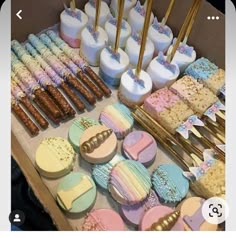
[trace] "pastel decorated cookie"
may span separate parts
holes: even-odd
[[[120,48],[119,48],[116,53],[111,47],[108,46],[102,50],[100,57],[100,62],[99,73],[102,79],[108,84],[112,86],[119,86],[121,77],[124,72],[128,69],[129,65],[129,58],[127,54]]]
[[[151,61],[147,69],[147,73],[149,74],[151,78],[153,83],[154,89],[160,89],[165,87],[169,87],[171,84],[175,82],[178,77],[180,73],[180,71],[178,65],[175,63],[170,62],[172,63],[167,62],[166,57],[167,56],[164,56],[162,52],[159,52],[159,55]]]
[[[196,60],[196,52],[193,47],[189,46],[186,44],[181,43],[177,50],[175,54],[172,62],[177,64],[180,70],[180,73],[184,73],[185,69]],[[171,53],[171,52],[173,48],[173,43],[169,48],[167,54]],[[175,41],[174,42],[175,44]]]
[[[96,197],[96,187],[94,182],[91,177],[79,172],[72,172],[61,180],[58,186],[57,191],[57,201],[60,207],[64,210],[71,213],[80,213],[85,211],[91,208],[95,201]]]
[[[120,209],[122,216],[123,217],[124,217],[127,222],[133,225],[137,226],[140,224],[141,220],[146,212],[153,207],[160,205],[159,200],[156,194],[152,189],[149,195],[143,202],[133,205],[122,205],[121,204]]]
[[[120,101],[129,107],[133,107],[137,105],[142,105],[144,101],[147,97],[151,95],[152,87],[152,81],[150,77],[146,72],[142,70],[138,78],[135,74],[136,70],[134,69],[132,70],[130,69],[122,75],[118,95]]]
[[[183,174],[183,170],[176,165],[172,164],[165,164],[158,166],[158,168],[153,172],[152,177],[152,182],[153,188],[156,192],[160,198],[160,199],[166,203],[174,203],[179,202],[187,195],[189,188],[189,181],[185,178]]]
[[[86,4],[84,9],[85,11],[85,12],[89,18],[89,22],[90,24],[94,24],[96,13],[96,0],[89,0]],[[110,14],[110,10],[106,2],[102,1],[101,2],[100,14],[99,19],[99,26],[104,27],[105,23],[107,20]]]
[[[81,117],[77,119],[73,121],[73,122],[69,129],[68,135],[68,139],[69,141],[72,145],[74,149],[78,152],[79,148],[79,142],[82,135],[85,130],[92,126],[96,125],[100,125],[100,123],[98,121],[88,117]]]
[[[155,140],[149,133],[142,131],[134,131],[129,134],[125,139],[123,143],[123,151],[127,158],[137,161],[145,165],[148,165],[155,159],[157,151],[157,145]]]
[[[122,139],[131,131],[133,127],[134,121],[133,117],[131,116],[131,112],[125,105],[118,103],[114,103],[116,104],[109,105],[104,108],[101,113],[99,118],[100,122],[109,128],[113,130],[116,135],[118,139]]]
[[[95,31],[93,25],[87,25],[87,27],[85,27],[81,33],[81,40],[80,55],[87,61],[89,65],[96,67],[98,67],[100,62],[100,56],[101,52],[105,46],[106,42],[108,41],[108,37],[106,32],[100,27],[98,27],[97,31]]]
[[[140,224],[140,227],[139,227],[141,231],[154,230],[151,227],[156,224],[161,224],[161,219],[166,218],[173,213],[173,209],[166,206],[156,206],[147,211],[143,217]],[[166,224],[166,221],[164,225],[170,226],[171,227],[170,231],[184,231],[184,225],[183,221],[181,217],[176,217],[179,219],[171,219],[172,224]]]
[[[165,53],[168,49],[173,39],[173,34],[170,28],[166,25],[162,26],[161,23],[159,23],[156,17],[155,17],[153,22],[149,29],[148,36],[152,41],[154,43],[155,49],[155,55],[159,55],[157,54],[161,51]]]
[[[192,198],[185,199],[178,207],[181,213],[181,217],[183,218],[185,230],[190,231],[217,231],[218,226],[215,224],[211,224],[207,222],[204,218],[202,214],[202,207],[205,200],[199,197],[190,197]]]
[[[60,15],[60,35],[64,41],[68,43],[71,47],[75,48],[79,48],[80,46],[81,32],[88,22],[88,18],[86,14],[84,14],[81,10],[77,9],[74,11],[69,8],[66,7]]]
[[[80,139],[80,153],[84,159],[90,163],[94,164],[98,164],[105,163],[109,161],[115,156],[117,148],[117,140],[116,136],[112,130],[107,127],[103,125],[97,125],[95,126],[89,127],[89,128],[85,130]]]
[[[47,138],[42,141],[36,151],[35,159],[36,167],[40,174],[46,177],[51,178],[58,178],[65,175],[70,172],[73,168],[75,157],[75,153],[72,147],[69,142],[65,139],[58,137],[50,137],[52,138]]]
[[[117,29],[117,19],[111,16],[109,20],[105,23],[105,30],[108,36],[109,41],[109,45],[114,46],[115,44],[116,35]],[[122,23],[120,35],[120,42],[119,47],[123,49],[125,48],[128,37],[131,35],[131,28],[128,23],[124,20],[123,19]]]
[[[126,19],[128,18],[129,11],[134,7],[137,1],[138,0],[125,0],[124,11],[123,18]],[[119,0],[112,0],[111,2],[110,9],[111,7],[111,12],[113,15],[113,16],[117,17],[118,15],[118,6],[119,8],[118,4]]]
[[[138,162],[129,160],[124,160],[126,161],[122,161],[115,165],[110,174],[109,186],[109,190],[112,196],[117,202],[121,204],[132,205],[141,202],[147,198],[150,193],[151,185],[151,181],[149,173],[147,169],[143,165]]]
[[[144,23],[146,12],[146,7],[141,5],[140,1],[137,1],[137,3],[130,11],[128,15],[128,22],[130,25],[133,31],[140,33],[142,31]],[[151,14],[150,25],[153,21],[154,19],[154,15],[152,12]]]
[[[132,33],[132,34],[128,39],[126,43],[126,47],[125,51],[128,55],[130,60],[130,64],[132,68],[136,68],[136,67],[138,63],[139,56],[141,45],[141,35],[134,33]],[[154,45],[150,39],[148,37],[147,42],[145,48],[142,65],[142,69],[146,69],[153,57],[154,53],[155,50]]]
[[[124,231],[125,229],[124,223],[119,214],[116,212],[110,209],[98,209],[90,212],[86,217],[83,223],[82,228],[83,231]]]
[[[110,161],[104,164],[94,165],[93,168],[92,175],[96,183],[103,188],[103,189],[108,190],[108,187],[110,175],[111,171],[115,165],[121,161],[125,160],[125,158],[119,154],[116,154]]]

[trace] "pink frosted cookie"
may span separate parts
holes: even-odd
[[[124,231],[125,229],[123,221],[120,216],[119,214],[112,210],[108,209],[97,209],[99,210],[94,210],[88,214],[83,223],[82,228],[83,231]]]
[[[167,215],[172,213],[173,211],[173,209],[166,206],[156,206],[147,211],[143,217],[140,224],[140,230],[145,231],[150,229],[153,224],[159,221],[159,219],[160,219]],[[171,231],[184,231],[184,225],[183,221],[181,217],[179,217],[177,221],[173,227],[172,226]]]
[[[146,199],[142,202],[138,204],[132,205],[131,206],[123,205],[120,208],[120,210],[122,215],[127,221],[127,222],[132,224],[133,225],[137,226],[139,225],[141,220],[145,213],[146,212],[153,207],[154,207],[160,204],[159,201],[159,200],[156,194],[152,189],[151,191],[147,199]]]
[[[145,165],[149,164],[155,159],[157,151],[157,145],[155,140],[149,133],[142,131],[135,131],[131,133],[125,138],[125,139],[123,143],[123,150],[125,155],[130,159],[135,160]]]

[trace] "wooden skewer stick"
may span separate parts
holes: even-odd
[[[194,0],[194,1],[187,15],[181,28],[177,38],[176,42],[173,47],[172,51],[170,53],[167,57],[167,62],[171,62],[179,46],[181,41],[184,36],[184,34],[186,31],[186,29],[194,12],[195,8],[199,5],[201,0]]]
[[[184,45],[187,44],[188,38],[190,34],[194,23],[196,18],[197,14],[199,11],[201,4],[201,0],[198,6],[197,6],[194,12],[190,21],[190,23],[186,31],[185,36],[183,42]]]
[[[117,24],[116,37],[114,49],[114,52],[117,52],[119,48],[120,41],[120,37],[122,25],[123,16],[124,8],[124,0],[119,0],[119,8],[118,13]]]
[[[101,5],[101,0],[96,0],[96,13],[94,27],[94,31],[97,31],[98,30],[99,22],[100,15]]]
[[[143,28],[142,38],[141,42],[141,46],[139,56],[138,62],[136,70],[136,76],[139,78],[140,73],[142,69],[142,65],[143,59],[144,54],[146,45],[147,37],[150,21],[152,9],[152,6],[153,0],[147,0],[147,6],[145,20]]]
[[[176,0],[171,0],[166,12],[164,18],[162,20],[161,24],[162,26],[166,25],[166,21],[167,22],[173,8],[175,1]]]

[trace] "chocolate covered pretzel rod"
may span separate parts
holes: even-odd
[[[61,93],[53,84],[50,78],[47,74],[41,67],[39,63],[22,47],[20,43],[15,40],[13,40],[11,44],[11,46],[13,50],[19,58],[25,65],[38,81],[42,87],[43,87],[47,90],[54,100],[59,107],[65,115],[75,115],[75,111],[73,109]]]
[[[31,73],[28,70],[23,64],[23,63],[18,60],[16,56],[12,51],[11,54],[11,64],[13,72],[17,75],[19,79],[22,83],[27,91],[27,94],[32,95],[30,94],[34,94],[38,102],[40,102],[46,109],[54,118],[61,118],[61,112],[57,105],[54,102],[50,97],[40,86],[35,80]]]
[[[101,90],[91,81],[86,76],[74,62],[58,47],[56,45],[46,34],[41,34],[39,38],[65,65],[76,75],[78,76],[83,83],[84,84],[88,87],[87,88],[91,90],[98,99],[101,99],[103,96],[103,94]]]
[[[39,112],[33,105],[27,97],[26,95],[18,85],[17,83],[17,79],[13,72],[12,71],[11,78],[11,92],[15,99],[16,98],[19,102],[23,103],[22,104],[25,108],[31,115],[40,126],[41,128],[45,129],[47,128],[49,124],[47,121]]]
[[[51,30],[47,31],[47,34],[51,39],[67,56],[71,58],[71,59],[76,65],[80,67],[80,69],[88,75],[103,92],[106,97],[110,96],[112,92],[99,76],[93,71],[91,67],[89,67],[81,57],[76,53],[74,49],[73,49],[64,41],[58,36],[57,36],[55,32]]]
[[[34,46],[41,55],[46,62],[63,78],[81,94],[89,103],[89,104],[94,105],[96,101],[94,96],[75,78],[71,70],[69,69],[64,65],[62,63],[46,46],[42,43],[38,37],[32,34],[30,34],[28,38],[29,42]],[[60,68],[57,68],[57,65],[60,65]]]
[[[11,109],[16,116],[19,120],[30,133],[33,137],[34,136],[38,135],[39,131],[39,129],[34,123],[23,110],[17,102],[13,96],[11,96]]]
[[[64,81],[46,61],[42,58],[31,44],[27,43],[26,42],[25,47],[30,54],[34,57],[45,71],[50,77],[55,84],[62,89],[67,96],[68,96],[75,106],[79,111],[83,111],[85,108],[85,107],[83,103],[79,98],[73,91]],[[64,67],[59,65],[57,68]]]

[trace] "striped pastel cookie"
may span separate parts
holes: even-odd
[[[189,188],[189,181],[185,178],[183,174],[183,170],[176,165],[172,164],[165,164],[158,166],[158,168],[153,172],[152,177],[152,184],[154,189],[160,198],[160,199],[166,203],[174,203],[179,202],[187,195]]]
[[[116,164],[123,160],[125,160],[125,158],[119,154],[117,154],[113,157],[112,161],[111,159],[108,163],[98,165],[94,165],[93,168],[92,174],[94,179],[96,183],[104,189],[108,190],[109,177],[112,169]]]
[[[124,105],[119,103],[115,103],[104,108],[100,115],[100,119],[101,123],[112,129],[116,135],[118,139],[122,139],[131,131],[134,123],[134,119],[131,115],[131,111]]]
[[[109,190],[112,196],[118,203],[122,204],[131,205],[136,204],[146,199],[150,193],[151,189],[151,181],[150,176],[148,171],[141,163],[134,161],[129,160],[125,160],[118,163],[112,170],[110,174],[109,186]]]

